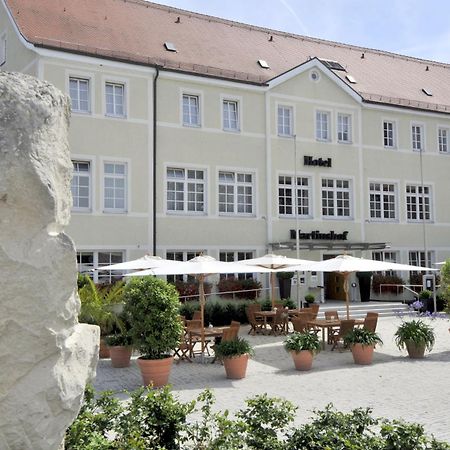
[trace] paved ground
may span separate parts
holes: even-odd
[[[377,348],[372,366],[355,366],[350,352],[332,352],[327,349],[316,356],[311,372],[299,372],[294,370],[292,361],[281,345],[284,337],[262,336],[247,336],[248,327],[242,327],[241,335],[249,338],[255,349],[255,357],[250,361],[246,379],[236,381],[226,380],[224,369],[220,364],[206,364],[182,362],[174,365],[170,381],[176,394],[184,401],[193,399],[207,386],[215,393],[217,408],[233,411],[243,406],[246,398],[263,393],[288,399],[298,406],[297,424],[307,421],[313,409],[322,408],[331,402],[340,410],[347,411],[356,407],[373,407],[374,415],[390,418],[402,418],[411,422],[418,422],[424,425],[427,433],[432,433],[439,439],[450,441],[450,344],[449,321],[444,319],[430,321],[435,329],[437,337],[433,351],[422,360],[411,360],[396,348],[392,337],[401,320],[397,318],[379,319],[377,330],[384,342],[384,346]],[[97,390],[132,390],[140,386],[141,378],[136,362],[132,361],[130,368],[112,369],[109,360],[101,360],[98,366],[97,377],[94,385]]]

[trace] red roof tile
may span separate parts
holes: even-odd
[[[347,72],[333,71],[339,76],[367,101],[450,113],[450,65],[398,55],[391,53],[301,36],[243,24],[138,0],[5,0],[24,38],[38,46],[126,61],[147,65],[158,65],[166,69],[258,84],[262,84],[314,57],[337,61],[343,65]],[[163,45],[165,41],[172,42],[176,47],[178,52],[168,52]],[[262,69],[258,63],[259,58],[268,62],[270,69]],[[352,85],[345,78],[346,73],[354,77],[358,83]],[[424,88],[433,93],[431,97],[422,92]]]

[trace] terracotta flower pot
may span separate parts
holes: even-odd
[[[303,371],[307,371],[311,369],[312,368],[313,358],[313,352],[312,352],[308,350],[303,350],[298,352],[294,351],[291,351],[291,354],[296,370]]]
[[[99,358],[103,359],[108,358],[110,358],[110,352],[109,348],[106,344],[105,340],[102,336],[100,339],[99,356]]]
[[[154,387],[161,387],[167,384],[170,374],[171,369],[173,362],[173,356],[171,356],[166,358],[157,360],[151,360],[139,358],[137,360],[138,364],[140,368],[143,381],[143,384],[147,386],[152,383]]]
[[[230,379],[241,379],[245,377],[249,358],[248,354],[244,354],[246,355],[241,355],[236,357],[228,358],[223,358],[223,361],[226,373],[226,377]]]
[[[351,349],[353,357],[355,364],[368,365],[372,363],[373,358],[374,346],[368,346],[356,343],[352,345]]]
[[[409,357],[413,359],[419,359],[424,358],[425,349],[425,345],[421,344],[417,344],[413,342],[410,341],[405,343]]]
[[[111,346],[109,348],[112,367],[118,368],[122,368],[130,366],[130,360],[132,352],[132,346]]]

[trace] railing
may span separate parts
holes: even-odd
[[[399,295],[399,290],[400,288],[405,290],[408,292],[412,293],[415,297],[419,298],[419,293],[423,288],[423,285],[409,285],[401,284],[403,285],[397,284],[380,284],[379,287],[379,294],[382,294],[382,288],[385,287],[395,287],[396,289],[396,295]],[[417,288],[419,292],[417,292],[414,288]]]
[[[220,296],[226,294],[232,294],[232,299],[235,299],[235,295],[239,293],[252,293],[264,291],[269,291],[272,289],[270,288],[260,288],[256,289],[249,289],[245,290],[229,291],[217,292],[205,293],[205,298],[209,296]],[[199,295],[200,294],[193,294],[195,295],[181,296],[178,298],[183,302],[190,299],[198,299]],[[253,296],[249,296],[250,299]],[[275,288],[278,289],[278,287]]]

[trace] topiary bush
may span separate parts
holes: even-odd
[[[251,299],[255,299],[259,297],[262,287],[261,283],[253,278],[245,279],[238,279],[234,277],[222,278],[217,285],[218,292],[221,293],[219,297],[228,298]],[[237,292],[239,291],[249,291],[247,292]]]

